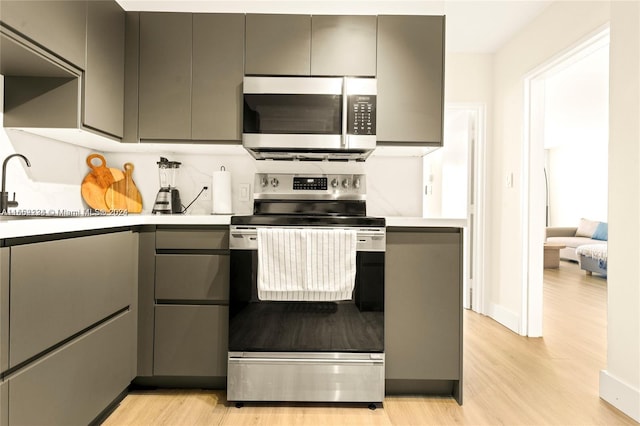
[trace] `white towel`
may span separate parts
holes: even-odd
[[[350,300],[355,286],[357,234],[355,230],[339,229],[301,229],[279,228],[258,228],[258,296],[259,300],[316,301]]]

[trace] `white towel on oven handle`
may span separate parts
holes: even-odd
[[[357,231],[347,229],[297,229],[272,227],[274,228],[258,228],[258,296],[259,300],[290,301],[327,301],[350,300],[355,286],[356,264]]]

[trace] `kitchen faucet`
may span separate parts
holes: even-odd
[[[13,200],[9,201],[8,198],[8,194],[5,190],[6,184],[6,167],[9,160],[13,157],[21,157],[29,168],[31,165],[28,159],[24,155],[16,153],[8,156],[3,162],[2,169],[2,178],[0,198],[0,213],[4,214],[8,208],[13,207],[17,207],[18,203],[15,199],[15,191],[14,194]]]

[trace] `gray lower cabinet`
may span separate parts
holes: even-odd
[[[311,47],[311,15],[251,14],[246,14],[245,75],[299,75],[306,76],[310,75]]]
[[[136,374],[136,335],[137,237],[128,230],[89,235],[85,232],[5,239],[0,250],[0,327],[2,379],[0,394],[0,425],[69,424],[88,424],[98,417],[111,403],[122,395]]]
[[[379,144],[403,144],[425,146],[442,146],[444,92],[444,16],[412,16],[380,15],[378,19],[377,76],[378,93],[377,98],[377,140]]]
[[[166,386],[189,386],[224,387],[226,383],[228,336],[228,311],[230,264],[228,245],[229,231],[227,226],[185,226],[163,227],[159,225],[157,229],[148,229],[140,235],[139,316],[138,341],[138,383],[143,385]]]
[[[134,375],[131,353],[134,349],[132,335],[135,331],[134,315],[129,311],[114,318],[74,341],[50,354],[9,379],[8,411],[8,425],[74,425],[89,424],[121,393],[125,391]]]
[[[135,285],[134,262],[137,257],[133,238],[130,231],[11,246],[10,297],[10,368],[61,342],[65,339],[89,327],[117,311],[131,304]]]
[[[391,394],[409,394],[432,393],[453,395],[461,404],[462,398],[462,301],[461,296],[462,274],[462,230],[457,228],[388,228],[385,262],[385,314],[386,391]]]
[[[155,309],[154,375],[161,376],[226,376],[227,364],[228,316],[228,306],[214,305],[157,305]]]
[[[9,425],[8,402],[8,383],[1,379],[0,380],[0,425]]]

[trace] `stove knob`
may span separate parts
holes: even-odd
[[[331,186],[334,188],[337,188],[339,184],[338,180],[334,178],[331,182]]]
[[[360,179],[356,178],[353,181],[353,187],[357,189],[359,189],[361,184]]]
[[[344,179],[342,182],[343,189],[344,188],[346,189],[349,188],[350,183],[349,179]]]
[[[271,184],[274,188],[278,186],[279,184],[279,182],[277,178],[273,178],[271,181]]]
[[[263,188],[267,186],[268,185],[268,181],[267,177],[262,177],[261,182],[261,184]]]

